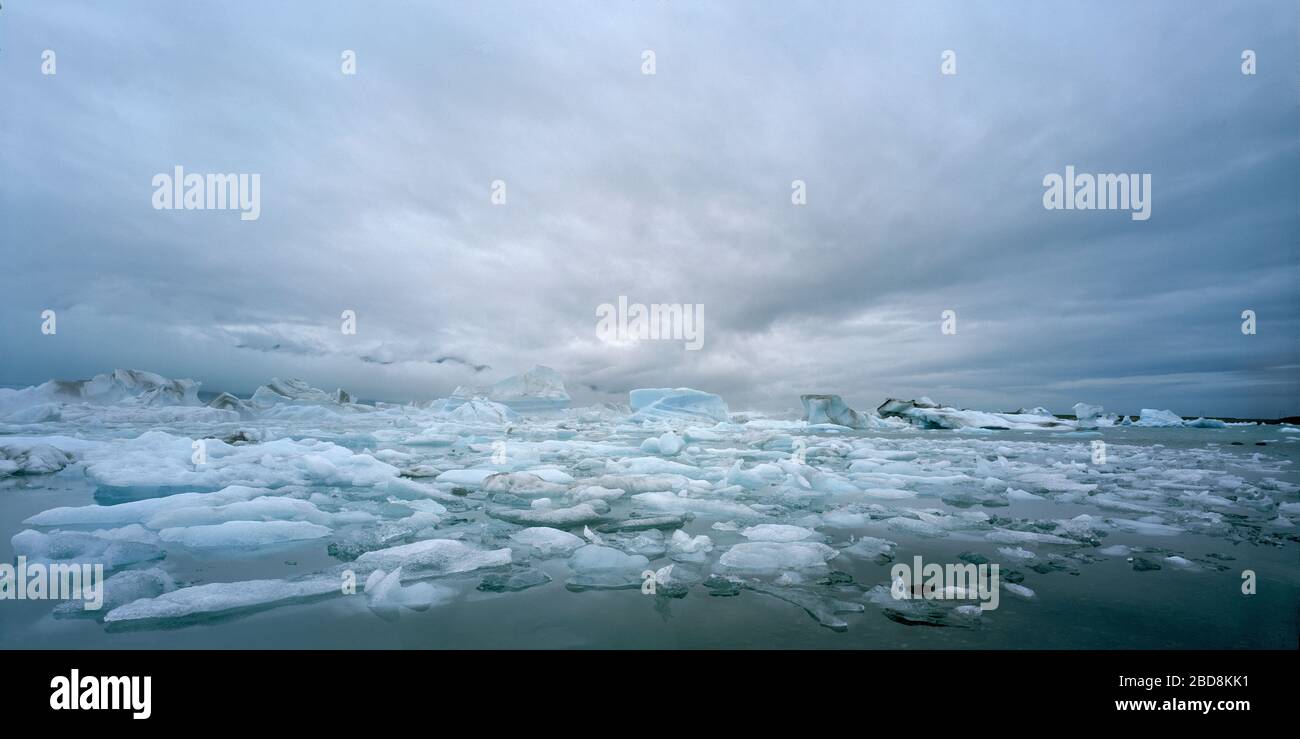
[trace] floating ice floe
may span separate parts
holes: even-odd
[[[115,624],[213,617],[295,603],[300,603],[342,593],[341,579],[336,576],[316,576],[300,580],[288,580],[270,579],[196,585],[178,589],[150,598],[139,599],[109,611],[104,619],[107,624]]]
[[[163,542],[180,544],[190,548],[240,548],[257,547],[320,538],[330,535],[331,531],[329,527],[303,521],[225,521],[220,524],[165,528],[158,532]]]
[[[567,556],[586,544],[582,538],[570,533],[554,528],[541,526],[525,528],[510,535],[510,541],[536,549],[542,557]]]
[[[643,580],[642,575],[649,563],[647,557],[637,554],[628,554],[614,548],[595,544],[587,544],[575,551],[568,561],[569,567],[574,573],[567,583],[567,588],[576,590],[593,589],[617,589],[639,587]]]
[[[718,561],[720,566],[732,572],[755,574],[772,574],[784,570],[818,569],[826,567],[826,562],[840,554],[834,549],[820,542],[797,541],[757,541],[737,544],[722,554]]]
[[[167,572],[157,566],[144,569],[134,569],[121,571],[105,579],[103,583],[103,601],[100,608],[95,610],[87,610],[82,601],[71,600],[60,603],[54,609],[53,613],[56,618],[95,618],[103,616],[120,607],[138,600],[153,598],[176,589],[176,582]]]
[[[364,588],[368,607],[377,614],[388,620],[398,617],[400,608],[406,608],[417,611],[423,611],[433,606],[448,602],[456,596],[457,591],[449,587],[427,582],[417,582],[403,587],[401,567],[387,573],[382,570],[374,570],[367,578]]]
[[[111,531],[59,531],[47,533],[29,529],[12,536],[11,543],[15,555],[26,557],[29,563],[51,564],[55,563],[102,564],[108,570],[163,558],[165,554],[157,544],[122,537]]]
[[[508,565],[512,562],[511,549],[484,550],[457,540],[447,539],[431,539],[365,553],[356,559],[353,566],[358,572],[368,572],[375,569],[390,570],[401,568],[412,578],[452,574],[486,568]]]
[[[11,443],[0,436],[0,477],[18,474],[47,474],[59,471],[72,462],[71,455],[49,444],[35,443]]]

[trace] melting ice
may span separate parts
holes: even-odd
[[[245,399],[224,392],[205,404],[196,382],[123,369],[87,380],[0,391],[0,496],[38,496],[32,481],[55,480],[87,493],[0,522],[13,556],[48,563],[102,562],[108,571],[102,629],[151,629],[330,601],[356,604],[383,621],[540,591],[571,600],[576,618],[601,618],[597,597],[644,598],[665,615],[674,599],[699,598],[705,608],[734,601],[807,613],[807,627],[848,633],[876,618],[879,625],[992,629],[1004,610],[1033,609],[1068,592],[1059,582],[1104,567],[1138,579],[1215,578],[1259,550],[1296,560],[1300,489],[1293,463],[1300,429],[1184,418],[1168,410],[1145,409],[1135,418],[1081,402],[1064,418],[1038,406],[1005,411],[962,410],[927,399],[887,399],[875,409],[855,410],[836,394],[804,394],[801,418],[732,412],[722,397],[699,389],[662,387],[632,390],[626,406],[572,407],[559,372],[539,368],[429,403],[358,403],[345,390],[325,391],[295,379],[273,379]],[[929,561],[1001,565],[1010,599],[986,614],[963,604],[889,599],[888,563],[916,555]],[[271,561],[280,552],[309,552],[311,564],[252,576],[246,563]],[[55,618],[88,618],[76,609],[50,605]],[[1089,444],[1105,439],[1106,459],[1099,463]],[[1169,444],[1127,435],[1164,433]]]

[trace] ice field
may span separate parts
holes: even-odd
[[[734,411],[719,396],[686,388],[634,389],[626,405],[573,408],[558,373],[539,366],[519,376],[425,404],[365,404],[291,380],[273,380],[246,399],[224,394],[201,401],[197,383],[130,371],[0,392],[0,562],[104,564],[104,607],[87,612],[79,601],[0,600],[0,647],[941,647],[1048,648],[1295,647],[1300,586],[1300,427],[1184,419],[1164,409],[1145,409],[1136,421],[1081,402],[1066,419],[1038,407],[1005,412],[959,410],[921,398],[855,411],[835,395],[805,395],[802,418]],[[919,556],[937,563],[998,563],[1001,573],[999,605],[983,612],[956,601],[898,600],[890,595],[890,564]],[[1247,569],[1256,592],[1242,593]]]

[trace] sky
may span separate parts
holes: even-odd
[[[275,375],[378,400],[428,400],[545,364],[561,372],[576,403],[624,402],[633,387],[692,387],[721,394],[733,409],[795,409],[801,393],[839,393],[855,408],[924,395],[944,404],[994,410],[1040,405],[1062,414],[1080,400],[1133,414],[1148,406],[1193,415],[1268,417],[1300,414],[1300,119],[1296,3],[716,1],[121,3],[4,0],[0,23],[0,384],[23,385],[131,368],[202,381],[204,390],[248,394]],[[1045,210],[1043,178],[1070,165],[1079,172],[1151,174],[1151,218],[1138,222],[1126,210]],[[244,221],[235,210],[156,210],[153,177],[179,166],[194,173],[257,173],[261,215]],[[597,332],[597,309],[625,295],[629,303],[703,305],[703,346],[689,351],[683,341],[606,342]],[[1244,310],[1255,311],[1256,333],[1242,333]],[[1255,75],[1242,74],[1245,49],[1255,52]],[[343,310],[355,311],[355,334],[342,331]],[[42,332],[45,310],[55,311],[56,333]],[[344,50],[355,53],[355,74],[343,74]],[[943,332],[944,310],[956,313],[955,333]],[[803,181],[806,204],[794,204],[794,180]],[[54,74],[43,74],[44,51],[54,51]],[[505,203],[493,203],[495,181],[505,183]],[[957,73],[942,73],[947,50]]]

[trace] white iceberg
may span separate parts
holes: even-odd
[[[463,401],[481,398],[504,405],[516,412],[533,412],[564,409],[568,407],[571,399],[564,386],[562,376],[552,368],[537,364],[525,372],[484,387],[466,386],[457,387],[448,402]]]
[[[1185,425],[1184,419],[1180,416],[1168,410],[1146,409],[1141,410],[1139,419],[1131,425],[1146,427],[1180,427]]]

